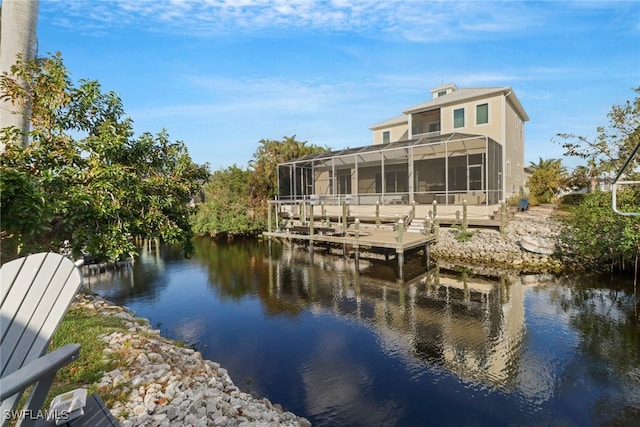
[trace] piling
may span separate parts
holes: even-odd
[[[466,199],[462,201],[463,205],[463,211],[462,228],[462,232],[466,232],[467,228],[467,223],[468,225],[467,218],[467,203]]]

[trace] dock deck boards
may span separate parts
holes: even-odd
[[[356,238],[354,230],[348,230],[347,236],[341,236],[321,234],[295,233],[290,233],[285,231],[271,232],[264,232],[263,235],[268,237],[299,240],[305,240],[315,242],[332,243],[358,245],[361,247],[369,247],[394,249],[399,253],[429,244],[435,243],[436,239],[435,235],[425,235],[418,233],[404,232],[402,242],[398,242],[397,236],[397,232],[393,231],[372,229],[360,230],[359,238]]]

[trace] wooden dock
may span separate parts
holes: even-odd
[[[312,246],[316,243],[331,245],[341,245],[345,247],[350,246],[354,251],[357,269],[360,251],[364,251],[387,250],[395,252],[398,265],[398,275],[402,280],[402,269],[404,262],[404,253],[416,249],[423,247],[428,260],[430,255],[430,245],[437,241],[437,236],[433,234],[426,234],[375,229],[363,229],[359,230],[349,229],[343,234],[336,229],[326,227],[314,228],[312,235],[309,227],[297,226],[284,231],[264,232],[263,235],[269,238],[274,238],[292,241],[306,241]]]

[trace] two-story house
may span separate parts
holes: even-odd
[[[373,145],[347,149],[305,157],[279,165],[279,180],[280,200],[299,200],[313,196],[328,203],[335,203],[346,197],[355,205],[415,203],[419,205],[430,204],[434,201],[442,205],[460,205],[464,199],[467,204],[489,208],[522,191],[525,184],[524,161],[524,123],[530,119],[511,87],[458,88],[451,83],[431,89],[432,98],[427,101],[406,109],[401,115],[370,126],[373,133]]]

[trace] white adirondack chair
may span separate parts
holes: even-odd
[[[68,344],[50,353],[46,351],[61,321],[67,312],[82,283],[82,276],[79,270],[71,260],[55,253],[39,253],[4,264],[0,270],[0,393],[2,426],[7,425],[9,416],[16,408],[27,387],[33,385],[23,409],[25,416],[21,417],[17,425],[33,425],[44,414],[42,406],[58,369],[78,358],[81,345],[75,344]],[[113,418],[97,396],[92,396],[96,401],[101,416],[95,419],[91,425],[98,425],[103,417],[109,418],[108,425],[114,425]]]

